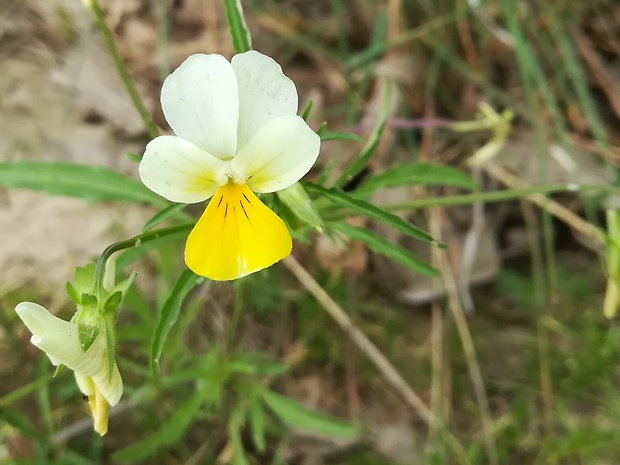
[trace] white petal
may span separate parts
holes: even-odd
[[[225,168],[226,163],[181,138],[172,136],[161,136],[152,140],[147,146],[139,167],[139,172],[142,182],[151,190],[173,202],[192,203],[203,201],[211,197],[218,187],[216,180],[218,173]]]
[[[284,116],[270,122],[258,131],[231,162],[233,170],[247,180],[247,184],[253,191],[261,193],[272,192],[287,188],[302,178],[310,169],[317,159],[320,147],[320,137],[298,116]]]
[[[16,306],[16,311],[33,335],[30,342],[46,353],[54,365],[63,364],[74,371],[86,376],[92,375],[100,368],[102,355],[105,348],[105,343],[102,337],[97,337],[91,346],[85,353],[82,349],[79,340],[77,325],[58,318],[50,313],[43,307],[35,303],[23,302]]]
[[[196,54],[189,57],[170,75],[166,79],[163,85],[161,95],[162,108],[167,121],[176,135],[191,142],[201,149],[221,159],[231,159],[236,152],[237,130],[239,110],[239,101],[236,76],[230,63],[221,55]]]
[[[108,374],[108,370],[107,359],[104,359],[104,363],[99,371],[93,375],[92,379],[96,387],[110,405],[115,406],[119,401],[123,393],[123,384],[121,376],[116,363],[114,365],[111,379]]]
[[[298,109],[298,96],[294,82],[284,75],[279,64],[271,58],[256,51],[250,51],[233,56],[232,66],[237,77],[239,92],[239,120],[237,150],[238,152],[260,128],[270,121],[281,116],[291,116],[296,114]]]
[[[90,397],[95,394],[95,385],[92,379],[92,377],[88,376],[84,376],[78,373],[74,373],[77,385],[81,392],[85,395]]]

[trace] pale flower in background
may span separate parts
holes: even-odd
[[[174,202],[187,203],[201,202],[213,197],[188,238],[185,251],[185,263],[195,273],[216,280],[229,280],[239,278],[269,266],[289,255],[292,249],[292,239],[283,221],[259,200],[255,193],[271,193],[287,188],[301,179],[315,163],[320,149],[320,138],[297,113],[298,97],[294,83],[284,75],[280,66],[272,59],[255,51],[235,55],[230,63],[222,55],[192,55],[164,81],[161,96],[161,102],[166,119],[177,136],[159,136],[148,144],[139,168],[141,179],[148,188]]]
[[[88,403],[94,419],[94,429],[101,435],[106,434],[108,429],[108,405],[113,406],[119,402],[123,392],[123,383],[116,363],[110,376],[108,367],[106,335],[103,327],[90,347],[85,352],[81,347],[78,331],[78,326],[74,323],[63,320],[53,315],[43,307],[35,303],[23,302],[16,306],[16,311],[33,335],[31,339],[32,344],[44,351],[55,366],[63,365],[74,371],[75,377],[78,385],[83,394],[88,397]]]

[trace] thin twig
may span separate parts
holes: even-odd
[[[289,256],[281,262],[290,270],[300,283],[319,303],[344,331],[362,352],[364,352],[389,384],[400,394],[405,401],[428,426],[432,425],[438,429],[441,429],[447,440],[462,463],[469,463],[464,448],[460,443],[444,426],[408,384],[392,364],[374,344],[368,339],[366,335],[355,326],[349,317],[331,297],[293,256]]]
[[[448,306],[454,319],[466,359],[469,373],[479,408],[486,449],[490,464],[495,465],[499,463],[495,441],[489,403],[478,359],[463,307],[460,300],[457,281],[445,254],[434,248],[433,258],[441,272],[448,300]],[[441,241],[441,223],[438,210],[434,209],[430,211],[429,220],[431,233],[436,239]]]
[[[159,132],[156,126],[153,122],[146,108],[131,76],[130,75],[117,47],[112,33],[106,22],[105,17],[98,0],[89,0],[88,3],[94,15],[96,25],[102,34],[109,52],[115,64],[118,73],[132,101],[142,120],[149,137],[154,138],[158,136]]]
[[[535,204],[560,220],[564,222],[576,231],[594,240],[595,244],[590,247],[595,250],[599,246],[605,244],[605,240],[604,235],[601,230],[592,224],[575,214],[569,209],[539,193],[534,193],[525,197],[529,201]],[[482,166],[489,175],[511,188],[523,188],[524,186],[518,178],[500,166],[493,162],[489,162]]]

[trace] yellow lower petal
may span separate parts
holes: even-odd
[[[197,274],[215,280],[232,280],[270,266],[290,254],[292,247],[292,239],[283,221],[257,198],[247,185],[229,184],[219,187],[206,209],[187,239],[185,254],[185,260],[188,267]]]
[[[94,394],[87,397],[88,403],[94,423],[94,430],[102,436],[108,432],[108,403],[99,390],[96,389]]]

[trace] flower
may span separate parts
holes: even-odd
[[[147,145],[139,170],[142,181],[149,189],[174,202],[194,203],[212,199],[187,239],[185,257],[186,265],[197,274],[215,280],[229,280],[241,277],[270,266],[291,253],[292,239],[283,221],[257,198],[254,193],[271,193],[287,188],[301,179],[310,169],[318,157],[321,139],[297,114],[298,98],[295,86],[273,59],[255,51],[234,55],[231,63],[218,54],[198,54],[188,57],[164,82],[161,94],[161,102],[165,117],[177,136],[158,136]]]
[[[108,367],[107,348],[105,328],[102,328],[90,347],[84,352],[80,343],[78,325],[61,319],[53,315],[42,306],[31,302],[22,302],[16,306],[16,312],[32,333],[31,343],[46,353],[54,366],[64,365],[74,371],[77,384],[83,394],[88,397],[88,404],[93,415],[95,431],[102,435],[106,434],[108,429],[108,405],[113,406],[119,402],[123,392],[123,384],[116,362],[110,375]]]

